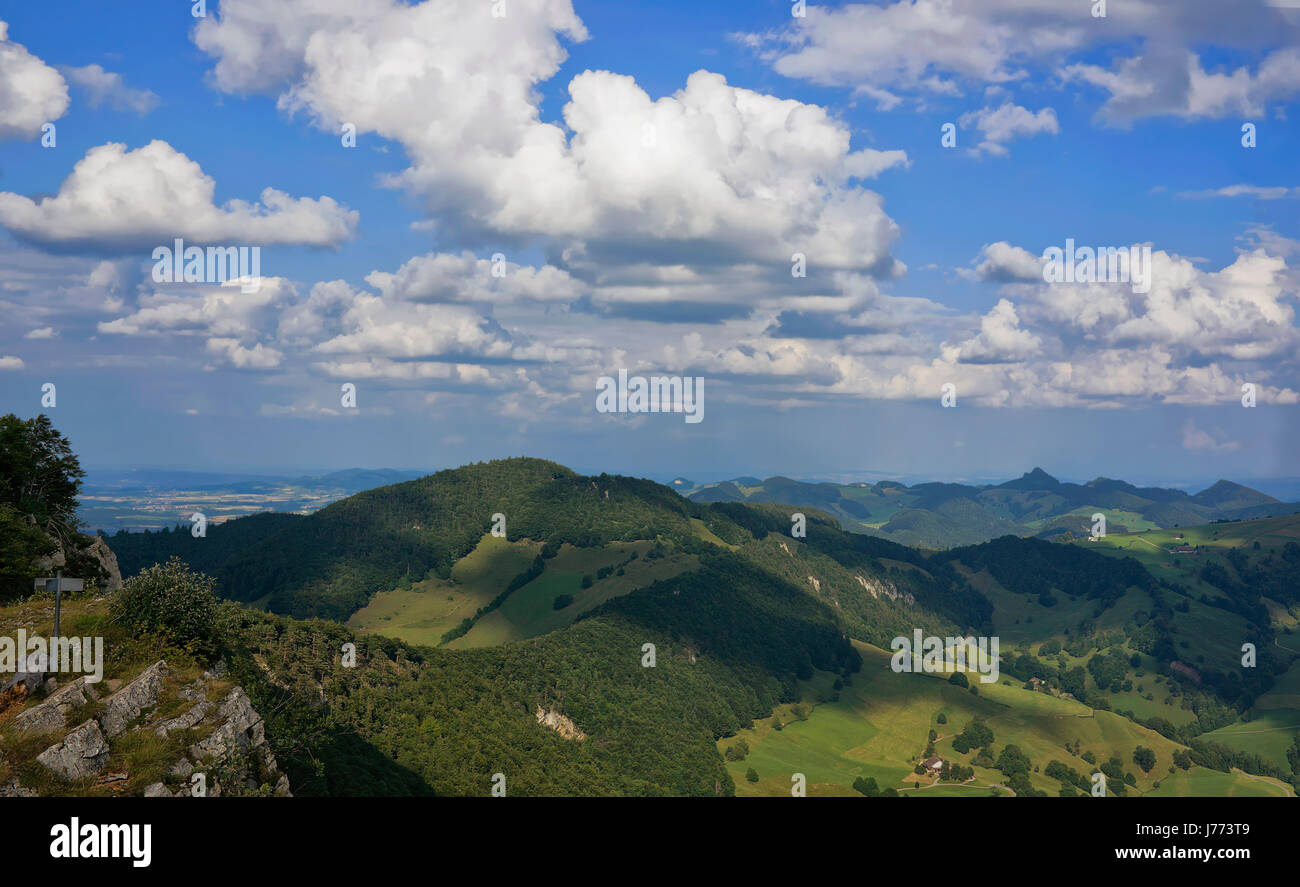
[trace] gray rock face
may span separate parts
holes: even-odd
[[[234,687],[216,709],[217,724],[212,733],[189,749],[189,755],[197,763],[189,769],[211,772],[208,785],[208,796],[218,797],[222,789],[216,774],[222,772],[249,790],[255,790],[262,784],[270,785],[275,797],[292,797],[288,778],[278,770],[278,764],[265,736],[265,724],[241,687]],[[176,763],[176,767],[189,766],[189,760]],[[233,764],[238,764],[234,771],[228,768]]]
[[[113,738],[124,732],[128,724],[145,710],[157,704],[162,683],[162,679],[166,672],[166,663],[160,660],[148,668],[136,679],[108,698],[105,710],[100,720],[109,738]]]
[[[265,744],[264,725],[261,718],[253,708],[242,687],[234,687],[221,703],[218,709],[218,717],[221,722],[208,737],[191,747],[191,755],[197,760],[208,758],[226,758]]]
[[[99,774],[105,767],[109,754],[109,748],[103,732],[94,720],[89,720],[67,734],[62,742],[47,749],[37,756],[37,762],[71,782]]]
[[[13,725],[18,732],[38,732],[64,728],[71,713],[95,698],[93,690],[86,683],[84,677],[80,677],[53,693],[43,702],[27,709],[15,717]]]
[[[121,586],[123,581],[116,556],[102,538],[95,536],[92,543],[85,549],[86,553],[94,556],[108,575],[103,588],[98,589],[100,593],[110,594],[116,592]]]
[[[155,734],[164,738],[172,731],[192,728],[211,712],[216,706],[206,700],[202,700],[192,707],[187,713],[163,722],[154,729]]]
[[[105,573],[107,578],[98,590],[101,594],[115,592],[122,586],[122,579],[118,562],[116,556],[102,538],[94,536],[84,548],[77,549],[81,554],[94,557]],[[66,568],[67,562],[66,554],[62,540],[51,537],[58,544],[51,556],[37,560],[37,566],[43,575],[53,575],[53,571]]]

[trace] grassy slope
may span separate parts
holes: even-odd
[[[931,728],[938,730],[937,754],[967,764],[975,754],[954,754],[951,738],[977,716],[985,719],[995,734],[994,753],[1010,742],[1020,745],[1040,770],[1054,758],[1083,773],[1092,767],[1064,750],[1064,743],[1077,741],[1100,760],[1118,756],[1138,779],[1138,792],[1181,795],[1189,793],[1223,795],[1281,794],[1286,790],[1269,781],[1257,781],[1241,773],[1222,774],[1196,767],[1170,778],[1168,769],[1178,745],[1113,713],[1094,711],[1079,703],[1002,684],[980,686],[979,697],[930,675],[896,674],[888,669],[888,652],[860,644],[864,668],[840,694],[839,701],[818,703],[806,720],[792,720],[791,705],[777,709],[786,726],[777,732],[770,717],[739,733],[752,749],[745,760],[726,763],[740,796],[788,796],[793,772],[806,775],[809,795],[856,795],[850,786],[857,777],[874,777],[882,788],[889,786],[924,797],[988,795],[990,786],[1003,780],[999,771],[976,767],[976,779],[969,785],[937,784],[912,772]],[[1157,751],[1157,764],[1149,775],[1132,763],[1132,753],[1138,743]],[[1055,796],[1060,784],[1039,772],[1029,775],[1034,786]],[[829,676],[821,675],[807,686],[807,699],[826,693]],[[749,783],[744,776],[750,767],[760,775],[758,783]],[[725,750],[736,738],[719,740],[719,750]],[[936,723],[940,711],[948,717],[946,726]],[[1151,787],[1163,777],[1160,790]],[[921,789],[909,788],[919,780]]]
[[[968,576],[972,585],[994,605],[993,622],[998,631],[1004,645],[1023,644],[1055,638],[1062,640],[1066,638],[1066,629],[1074,630],[1081,621],[1094,620],[1098,631],[1118,629],[1139,609],[1150,608],[1150,596],[1135,588],[1113,606],[1097,614],[1098,602],[1080,596],[1073,598],[1066,594],[1058,595],[1057,605],[1045,608],[1034,598],[1008,591],[986,571],[974,573],[964,566],[958,566],[959,571]]]
[[[355,613],[345,624],[364,633],[378,633],[411,643],[437,645],[443,634],[487,604],[501,592],[514,577],[526,570],[541,548],[541,544],[529,541],[512,542],[486,534],[472,552],[454,564],[449,581],[432,576],[407,588],[377,593],[367,606]]]
[[[874,776],[881,785],[911,785],[911,771],[935,713],[915,704],[916,687],[924,687],[936,706],[945,703],[968,720],[977,715],[1003,721],[1013,730],[1008,738],[999,733],[995,748],[1013,740],[1027,751],[1040,768],[1056,758],[1083,772],[1087,765],[1068,756],[1063,743],[1079,739],[1103,760],[1116,753],[1133,772],[1132,748],[1140,743],[1157,749],[1160,760],[1151,777],[1139,780],[1143,791],[1168,769],[1174,744],[1107,711],[1094,714],[1080,703],[1005,685],[983,686],[980,698],[932,678],[888,673],[858,677],[856,686],[845,688],[839,702],[818,705],[815,720],[795,721],[788,705],[777,714],[791,725],[777,732],[768,718],[743,735],[760,739],[746,762],[728,764],[741,794],[786,794],[790,772],[806,772],[812,793],[848,793],[856,776]],[[677,553],[655,561],[643,557],[650,544],[642,541],[582,550],[565,545],[540,577],[512,594],[499,609],[482,617],[469,634],[447,645],[459,649],[492,646],[562,628],[594,605],[697,566],[695,558]],[[354,618],[352,626],[418,643],[435,643],[442,633],[491,599],[527,563],[536,546],[486,538],[475,552],[456,566],[451,583],[384,594]],[[1046,638],[1065,640],[1081,621],[1092,620],[1099,631],[1119,629],[1139,610],[1150,607],[1149,596],[1136,589],[1100,614],[1094,601],[1061,593],[1056,607],[1042,607],[1035,599],[1009,592],[987,574],[962,570],[995,607],[993,620],[1005,647],[1035,648]],[[1293,732],[1280,728],[1300,721],[1288,698],[1260,701],[1271,708],[1250,725],[1237,724],[1208,736],[1227,745],[1282,759]],[[1109,695],[1115,708],[1183,724],[1195,717],[1168,694],[1166,682],[1145,665],[1128,673],[1135,690]],[[1196,639],[1196,655],[1215,661],[1238,655],[1222,622],[1239,618],[1192,601],[1190,611],[1175,618],[1180,640]],[[1166,792],[1210,791],[1240,794],[1276,793],[1277,789],[1257,780],[1207,774],[1194,779],[1182,773]],[[1003,777],[997,772],[977,769],[977,779],[969,786],[937,785],[919,790],[926,796],[983,794]],[[1255,539],[1262,533],[1247,527],[1247,533],[1181,531],[1197,540]],[[608,577],[583,590],[581,576],[622,564],[626,575]],[[1037,773],[1030,780],[1053,795],[1059,785]],[[551,604],[558,594],[574,595],[574,603],[556,612]],[[809,685],[809,693],[829,696],[829,677]],[[765,775],[756,786],[743,779],[750,765]],[[940,754],[951,753],[952,726],[938,744]],[[726,545],[700,524],[696,533],[716,545]],[[446,615],[434,620],[416,603],[422,601]],[[1086,664],[1086,659],[1068,657],[1070,666]],[[1109,549],[1119,554],[1128,547],[1118,543]],[[1127,537],[1113,534],[1107,539],[1117,543]],[[448,591],[462,600],[446,601]]]
[[[1259,754],[1285,768],[1287,764],[1286,752],[1300,728],[1300,659],[1286,673],[1280,676],[1270,692],[1259,697],[1256,702],[1251,720],[1238,722],[1206,734],[1206,738],[1234,749]]]
[[[541,576],[512,593],[498,609],[484,615],[467,634],[448,643],[448,647],[458,649],[490,646],[543,634],[569,625],[583,613],[606,601],[698,567],[698,557],[677,553],[655,559],[645,558],[653,543],[614,543],[598,548],[575,548],[566,544],[553,559],[549,560]],[[621,564],[625,575],[595,580],[596,572],[603,567],[619,568]],[[571,595],[574,602],[559,610],[554,609],[554,599],[563,594]],[[593,586],[583,590],[581,584],[584,575],[593,576]],[[627,562],[634,552],[638,558]]]
[[[555,557],[547,560],[544,574],[511,594],[498,608],[481,616],[468,633],[445,644],[454,649],[484,647],[540,635],[567,626],[596,605],[698,567],[698,557],[675,552],[657,559],[646,559],[652,542],[611,543],[597,548],[576,548],[565,543]],[[529,541],[510,542],[486,534],[472,553],[454,564],[450,581],[432,577],[406,588],[380,593],[345,624],[358,631],[392,637],[410,643],[438,646],[444,634],[496,598],[516,576],[525,571],[541,549],[540,543]],[[581,588],[582,578],[608,566],[625,572],[594,581],[590,589]],[[557,611],[553,606],[556,597],[563,594],[573,595],[573,603]]]

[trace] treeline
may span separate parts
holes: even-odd
[[[1108,606],[1126,594],[1131,586],[1152,592],[1157,586],[1156,581],[1135,559],[1108,557],[1077,546],[1062,545],[1038,539],[1006,536],[980,545],[954,549],[935,555],[936,559],[959,560],[975,571],[986,570],[1004,587],[1013,592],[1037,598],[1046,607],[1056,603],[1053,591],[1094,599]]]
[[[1259,559],[1251,560],[1243,550],[1236,548],[1227,549],[1223,554],[1231,569],[1216,561],[1207,561],[1199,570],[1199,579],[1223,592],[1224,598],[1201,596],[1202,603],[1240,615],[1261,630],[1271,630],[1270,614],[1263,600],[1268,598],[1288,606],[1300,602],[1300,584],[1295,580],[1300,571],[1300,545],[1291,540],[1279,551],[1271,551]]]
[[[303,516],[290,513],[266,512],[206,525],[204,537],[193,537],[192,525],[180,524],[154,531],[130,532],[124,529],[104,538],[117,558],[123,579],[133,576],[153,564],[165,562],[172,557],[180,557],[194,569],[222,580],[229,560],[269,537],[294,526],[304,520]]]

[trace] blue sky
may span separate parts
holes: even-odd
[[[0,408],[23,415],[47,411],[90,466],[294,472],[357,466],[435,468],[519,453],[549,457],[583,470],[707,478],[731,475],[993,477],[1041,466],[1063,477],[1170,482],[1296,476],[1299,187],[1300,4],[1123,2],[1094,17],[1092,3],[1025,0],[811,5],[797,18],[790,3],[589,3],[554,0],[477,2],[284,2],[267,11],[246,0],[210,4],[200,20],[185,3],[56,3],[5,10],[0,76]],[[704,378],[705,421],[686,425],[679,414],[598,414],[594,384],[617,370]],[[189,244],[260,248],[261,289],[153,280],[151,250],[181,237]],[[1098,248],[1148,244],[1154,259],[1149,293],[1122,282],[1047,284],[1039,257],[1069,239]],[[956,385],[957,408],[940,407],[941,384]],[[342,384],[357,385],[357,409],[340,405]],[[41,408],[41,385],[57,384],[57,405]],[[792,253],[806,255],[807,277],[791,277]],[[340,124],[357,126],[356,148],[341,145]],[[1242,383],[1256,385],[1256,408],[1242,408]],[[55,146],[42,146],[43,124],[55,125]],[[506,277],[491,276],[495,253],[504,256]],[[1242,146],[1244,123],[1255,127],[1256,146]],[[957,145],[940,144],[950,122]]]

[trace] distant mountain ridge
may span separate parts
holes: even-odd
[[[691,502],[671,486],[619,475],[581,475],[552,461],[520,458],[473,464],[359,493],[307,515],[269,513],[229,520],[197,539],[186,529],[108,537],[124,569],[176,555],[214,575],[221,596],[250,605],[227,611],[241,649],[234,668],[251,695],[295,706],[267,732],[307,754],[282,758],[297,793],[375,792],[375,762],[390,766],[383,791],[474,795],[497,760],[508,760],[515,793],[718,794],[784,792],[791,767],[821,759],[854,761],[831,785],[846,794],[866,765],[904,792],[930,740],[936,754],[991,784],[1011,784],[1016,797],[1074,793],[1088,785],[1064,759],[1110,755],[1121,770],[1140,748],[1158,750],[1159,767],[1133,770],[1111,784],[1146,792],[1169,780],[1178,794],[1210,778],[1221,795],[1243,790],[1232,774],[1240,769],[1246,786],[1288,794],[1300,778],[1286,747],[1231,746],[1254,706],[1291,731],[1300,712],[1284,708],[1299,677],[1288,640],[1299,614],[1300,517],[1213,524],[1067,544],[1021,537],[1028,527],[1085,525],[1094,508],[1135,524],[1148,514],[1291,507],[1227,481],[1190,495],[1107,480],[1069,485],[1038,469],[1004,484],[841,484],[740,478],[726,486],[751,502]],[[889,665],[892,640],[918,630],[939,637],[999,637],[1002,679],[991,683],[898,672]],[[841,527],[845,510],[903,532],[998,533],[994,541],[927,552]],[[958,728],[978,718],[993,719],[1000,746],[1022,749],[1023,760],[979,751]],[[322,652],[356,644],[357,670],[322,668]],[[898,718],[910,718],[909,740],[872,744]],[[1242,637],[1260,650],[1257,668],[1239,667]],[[780,745],[792,721],[803,721],[792,749]],[[830,505],[786,505],[799,496]],[[646,644],[658,661],[646,672]]]
[[[1178,489],[1138,486],[1122,480],[1100,477],[1083,484],[1060,481],[1039,466],[1019,477],[999,484],[921,483],[909,486],[897,482],[857,483],[805,482],[778,475],[764,480],[746,477],[686,489],[675,484],[678,491],[695,502],[749,502],[820,508],[840,519],[846,529],[883,537],[912,547],[943,548],[982,543],[1008,534],[1046,538],[1088,535],[1094,513],[1106,514],[1108,528],[1118,531],[1170,527],[1277,516],[1300,512],[1300,503],[1288,503],[1238,483],[1222,479],[1194,495]]]

